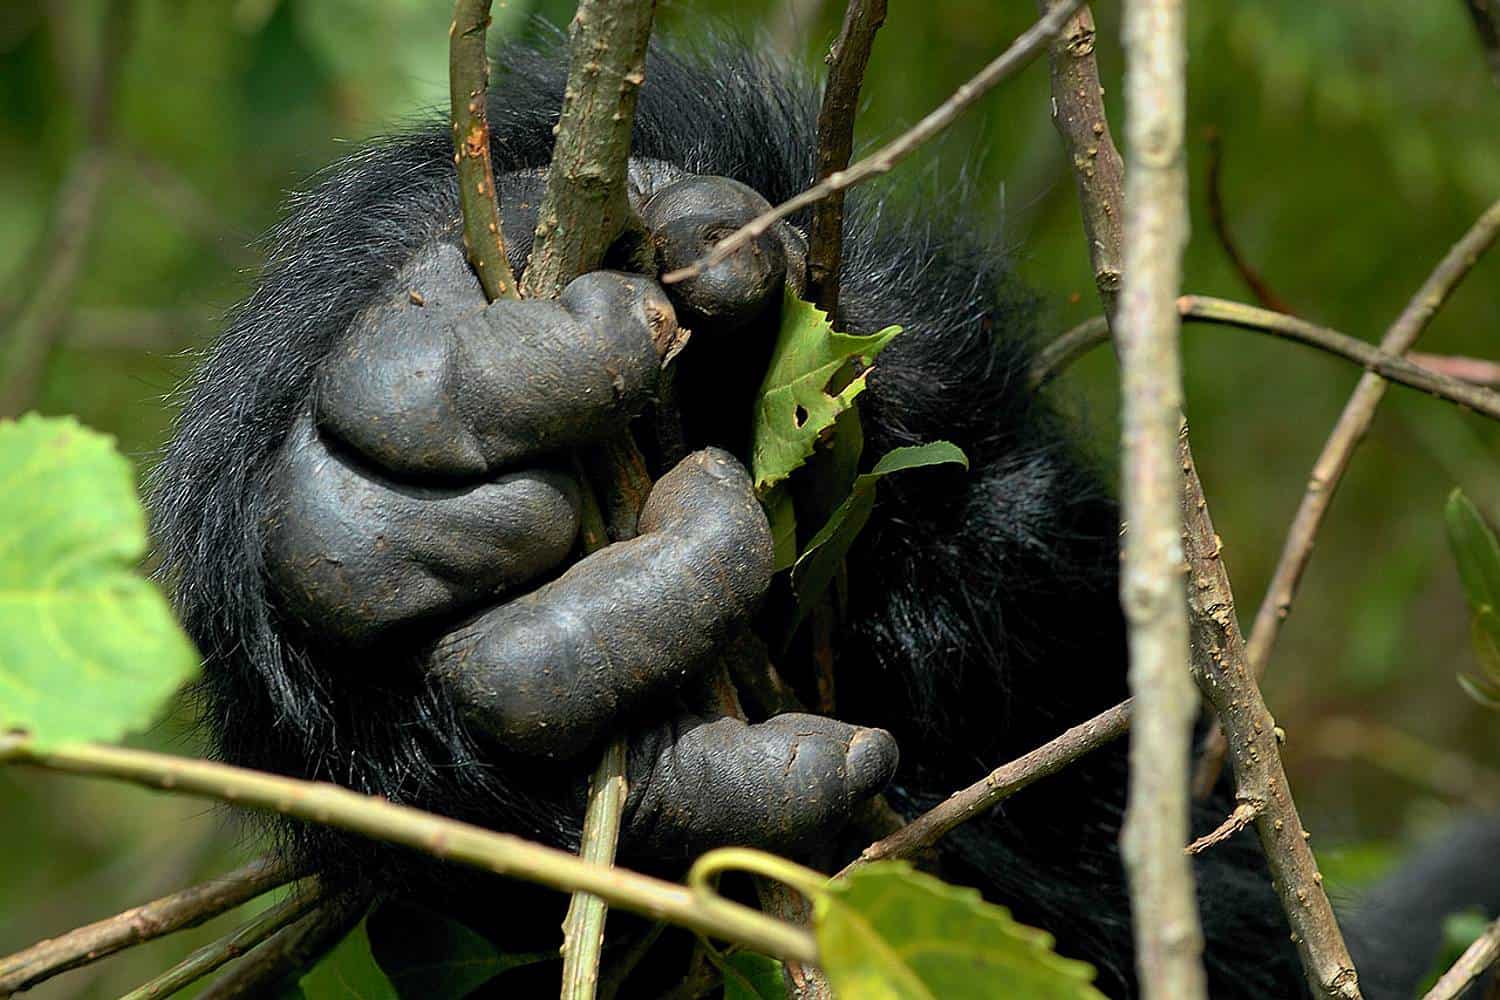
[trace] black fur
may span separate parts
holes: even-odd
[[[851,328],[867,332],[897,322],[907,330],[883,356],[862,405],[871,456],[903,444],[949,437],[968,451],[971,473],[910,473],[885,483],[876,516],[852,558],[852,612],[839,645],[841,716],[893,731],[904,753],[892,800],[913,812],[1125,696],[1123,629],[1116,591],[1117,509],[1051,409],[1024,385],[1036,310],[982,225],[958,204],[904,214],[861,190],[850,197],[842,302]],[[284,223],[271,235],[266,273],[200,367],[153,485],[156,540],[185,622],[206,656],[204,715],[225,760],[340,784],[554,842],[568,843],[575,821],[531,796],[467,733],[438,689],[302,649],[277,620],[263,579],[258,519],[268,466],[333,339],[419,245],[439,234],[451,239],[456,210],[449,130],[436,120],[430,126],[371,145],[331,168],[314,188],[291,198]],[[1104,992],[1122,998],[1134,993],[1128,905],[1117,847],[1126,774],[1123,743],[1027,790],[943,842],[945,874],[970,881],[1024,920],[1054,932],[1060,952],[1095,963]],[[637,114],[634,153],[746,182],[774,204],[803,189],[813,172],[812,92],[743,50],[731,49],[695,59],[655,52]],[[1254,842],[1242,836],[1210,851],[1197,862],[1212,997],[1302,996],[1306,986]],[[548,159],[565,64],[552,54],[510,50],[500,62],[490,111],[497,171],[542,166]],[[323,829],[285,826],[289,849],[338,876],[397,880],[413,869],[399,852],[368,847]],[[1230,808],[1222,800],[1203,807],[1196,826],[1210,829]]]

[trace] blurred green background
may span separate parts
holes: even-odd
[[[49,305],[59,336],[32,390],[34,406],[112,432],[144,468],[163,441],[173,412],[165,398],[214,331],[217,316],[246,290],[258,260],[252,239],[275,219],[282,193],[365,137],[424,115],[445,101],[448,0],[141,0],[104,42],[121,60],[108,146],[92,145],[85,108],[102,53],[103,2],[9,2],[0,13],[0,331],[8,332],[60,246],[52,219],[80,182],[79,161],[102,163],[102,193],[81,249],[79,278]],[[1192,5],[1190,135],[1194,227],[1186,289],[1249,300],[1210,229],[1204,196],[1209,128],[1223,136],[1223,200],[1242,250],[1302,316],[1375,340],[1447,248],[1500,192],[1500,102],[1460,2],[1217,2]],[[1465,810],[1500,802],[1500,722],[1463,697],[1452,677],[1471,666],[1466,611],[1442,534],[1441,501],[1458,484],[1492,517],[1500,513],[1500,428],[1399,388],[1392,390],[1337,499],[1271,668],[1266,694],[1288,736],[1286,761],[1316,848],[1345,881]],[[0,771],[0,954],[225,869],[255,850],[219,812],[197,803],[79,779]],[[1358,374],[1346,365],[1288,344],[1205,326],[1186,334],[1188,396],[1196,450],[1246,624],[1252,617],[1312,462]],[[1045,325],[1060,331],[1096,311],[1072,182],[1048,118],[1046,69],[1039,64],[985,100],[943,139],[904,165],[901,198],[943,198],[961,176],[1049,305]],[[876,45],[858,135],[864,145],[895,135],[940,101],[1034,19],[1034,4],[970,0],[896,1]],[[687,40],[727,32],[816,68],[843,8],[835,0],[663,0],[660,33]],[[1421,343],[1426,350],[1500,359],[1500,251],[1478,266]],[[113,997],[225,929],[226,920],[55,980],[36,997]],[[1104,457],[1114,450],[1113,360],[1099,350],[1058,384]],[[571,16],[570,1],[498,3],[496,34],[523,35]],[[1119,133],[1117,7],[1101,5],[1099,55]],[[141,742],[196,753],[185,707]]]

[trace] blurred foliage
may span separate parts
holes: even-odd
[[[141,0],[125,58],[113,157],[92,241],[36,402],[44,413],[76,413],[147,464],[170,426],[169,394],[254,271],[254,237],[273,221],[284,192],[361,140],[426,113],[443,102],[449,0]],[[1247,295],[1213,238],[1202,199],[1207,127],[1223,135],[1223,200],[1240,246],[1281,296],[1310,319],[1375,340],[1438,258],[1500,190],[1500,104],[1459,3],[1307,4],[1301,0],[1195,3],[1192,16],[1190,138],[1194,231],[1186,267],[1188,289],[1231,297]],[[1450,678],[1472,667],[1468,611],[1443,536],[1443,499],[1458,485],[1492,521],[1500,514],[1500,433],[1486,421],[1394,388],[1341,489],[1271,667],[1267,695],[1289,737],[1285,751],[1300,804],[1321,849],[1343,842],[1399,847],[1472,803],[1320,751],[1320,723],[1331,713],[1375,720],[1500,771],[1494,716],[1468,700]],[[224,816],[198,803],[54,776],[0,771],[6,849],[0,859],[0,952],[229,868],[241,852]],[[1261,596],[1311,464],[1358,374],[1341,363],[1266,339],[1193,328],[1187,335],[1188,399],[1199,463],[1246,622]],[[991,94],[943,140],[906,164],[892,186],[904,202],[941,208],[961,182],[1048,303],[1043,330],[1059,330],[1096,312],[1072,183],[1049,123],[1046,73],[1040,65]],[[101,0],[9,0],[0,12],[0,331],[51,256],[47,222],[83,133],[82,93],[97,57]],[[1035,6],[976,0],[894,4],[874,52],[858,139],[866,145],[894,135],[948,94],[1029,22]],[[793,57],[815,72],[842,10],[835,0],[662,0],[662,31],[691,41],[713,33],[794,47]],[[1500,253],[1482,262],[1422,340],[1424,350],[1500,358]],[[36,989],[37,998],[115,996],[233,923],[233,916]],[[1099,350],[1055,390],[1078,413],[1103,464],[1113,452],[1113,360]],[[528,34],[572,15],[568,0],[513,0],[497,10],[497,33]],[[1118,7],[1101,4],[1099,56],[1118,133]],[[144,742],[197,753],[187,706]]]

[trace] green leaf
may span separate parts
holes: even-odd
[[[145,516],[136,495],[132,469],[109,437],[86,429],[70,418],[46,419],[32,415],[0,423],[0,730],[28,731],[38,745],[75,741],[113,741],[152,722],[174,692],[196,673],[198,657],[160,592],[134,569],[146,548]]]
[[[1471,621],[1471,640],[1483,674],[1497,686],[1500,686],[1500,617],[1493,608],[1485,607],[1475,613]]]
[[[283,994],[283,1000],[298,996],[319,1000],[397,1000],[398,992],[373,958],[366,923],[362,922],[331,951],[301,978],[294,990]]]
[[[968,462],[964,452],[949,441],[936,441],[924,445],[897,448],[883,456],[870,472],[857,476],[847,497],[812,538],[797,559],[792,571],[792,585],[796,599],[796,606],[787,635],[792,635],[827,589],[860,531],[864,528],[873,510],[878,481],[886,475],[911,469],[942,464],[957,464],[967,468]]]
[[[962,1000],[1003,995],[1038,1000],[1103,1000],[1103,995],[1090,985],[1095,973],[1089,964],[1057,956],[1048,933],[1016,923],[1006,909],[984,902],[976,890],[951,886],[899,862],[884,862],[860,869],[815,896],[814,924],[823,966],[837,995],[872,1000]]]
[[[754,952],[740,951],[716,961],[724,977],[724,1000],[785,1000],[787,994],[782,965],[779,961]]]
[[[1450,495],[1445,508],[1445,519],[1451,548],[1455,556],[1466,597],[1472,609],[1477,612],[1486,607],[1500,610],[1500,546],[1494,533],[1473,504],[1461,490],[1455,489]]]
[[[797,519],[794,501],[789,491],[783,485],[771,488],[762,500],[771,530],[773,541],[773,572],[779,572],[792,566],[797,557],[796,544]]]
[[[819,439],[865,388],[869,364],[902,329],[894,325],[868,337],[834,332],[825,313],[797,297],[788,289],[785,295],[781,325],[768,369],[757,396],[752,431],[752,471],[756,488],[762,492],[784,479],[810,457]],[[842,386],[834,388],[841,375],[856,361],[862,369]]]
[[[502,973],[515,968],[557,959],[557,951],[509,954],[500,952],[490,941],[463,924],[424,907],[401,901],[388,901],[379,905],[367,920],[371,952],[380,969],[389,977],[399,997],[429,1000],[458,1000]]]

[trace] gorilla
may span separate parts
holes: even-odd
[[[816,89],[743,47],[717,44],[696,55],[653,49],[634,127],[630,196],[648,231],[653,269],[622,250],[555,299],[486,303],[462,253],[449,127],[441,120],[364,146],[289,200],[258,283],[199,364],[151,487],[156,546],[183,620],[206,658],[201,711],[223,760],[350,788],[558,845],[576,847],[589,774],[608,738],[627,736],[629,791],[621,863],[672,873],[705,848],[741,843],[842,864],[863,842],[848,822],[877,791],[906,817],[1126,697],[1124,626],[1117,593],[1118,510],[1104,479],[1050,401],[1027,387],[1039,303],[1014,277],[989,225],[958,193],[911,210],[859,190],[848,198],[840,295],[842,327],[861,334],[901,324],[858,399],[868,455],[942,438],[959,444],[972,467],[913,470],[888,480],[848,560],[846,609],[831,633],[839,719],[759,707],[748,723],[714,710],[702,683],[786,597],[772,577],[770,531],[745,470],[749,416],[784,296],[805,289],[805,217],[793,217],[716,271],[665,289],[656,281],[764,208],[802,190],[814,175]],[[1136,996],[1127,890],[1117,844],[1126,787],[1125,748],[1115,744],[947,835],[935,851],[938,870],[1055,935],[1059,952],[1094,964],[1106,995]],[[1212,997],[1304,997],[1308,989],[1257,845],[1244,833],[1195,859]],[[279,848],[335,883],[370,885],[468,919],[509,951],[563,901],[316,826],[281,823]],[[1500,904],[1500,851],[1500,836],[1491,824],[1468,832],[1348,928],[1370,997],[1409,996],[1432,959],[1441,916],[1467,903]],[[489,98],[493,151],[511,263],[525,268],[567,66],[556,45],[503,52]],[[582,554],[577,460],[633,425],[658,475],[634,538]],[[777,656],[779,670],[806,691],[813,645],[803,637]],[[1195,808],[1195,833],[1213,829],[1233,807],[1229,787]],[[693,335],[663,375],[664,334],[674,315]],[[653,432],[669,401],[683,432],[677,448]],[[548,995],[544,976],[505,995]]]

